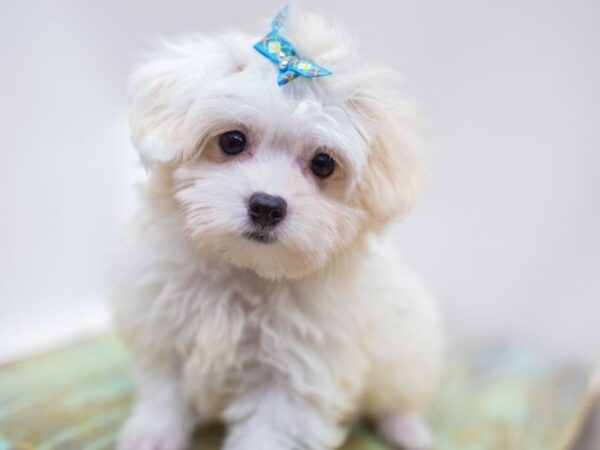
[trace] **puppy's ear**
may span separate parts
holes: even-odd
[[[133,143],[140,153],[143,162],[150,166],[173,164],[185,159],[195,152],[208,129],[208,125],[199,120],[199,111],[212,81],[224,78],[235,63],[227,44],[201,36],[187,36],[176,41],[164,42],[154,54],[131,75],[129,84],[132,101],[130,116],[130,125]]]
[[[368,136],[369,152],[366,165],[357,186],[358,202],[376,223],[385,223],[405,213],[414,205],[422,190],[425,179],[424,163],[419,152],[420,142],[416,134],[416,113],[413,107],[399,97],[394,86],[398,76],[393,72],[375,69],[369,74],[363,74],[350,99],[351,106],[361,115]]]

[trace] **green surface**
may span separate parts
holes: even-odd
[[[581,407],[585,394],[587,378],[582,372],[552,367],[532,355],[509,346],[498,346],[481,350],[465,350],[456,354],[450,363],[445,383],[430,415],[436,437],[435,450],[550,450],[567,449],[569,437],[582,419]],[[0,368],[0,450],[52,449],[97,450],[113,448],[118,428],[127,415],[133,390],[127,353],[115,338],[106,335]],[[383,450],[387,449],[370,430],[359,426],[351,435],[343,450]],[[211,450],[219,449],[223,429],[213,428],[197,432],[194,449]]]

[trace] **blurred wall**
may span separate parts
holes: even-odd
[[[360,39],[362,50],[375,60],[384,60],[404,73],[408,95],[419,102],[424,113],[424,132],[430,143],[431,184],[422,202],[401,227],[407,254],[433,283],[455,333],[481,338],[513,335],[558,357],[590,362],[600,360],[600,95],[600,2],[594,0],[552,1],[419,0],[355,2],[306,0],[301,2],[307,9],[321,11],[344,20]],[[136,175],[136,158],[127,138],[125,78],[150,37],[194,30],[208,32],[237,27],[260,34],[267,30],[261,19],[271,17],[283,4],[278,1],[72,1],[3,2],[0,6],[0,309],[0,360],[104,327],[108,318],[103,280],[105,252],[135,203],[130,187]]]

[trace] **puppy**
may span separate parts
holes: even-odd
[[[132,76],[131,136],[150,174],[141,192],[141,208],[119,266],[115,307],[118,327],[134,356],[137,392],[134,408],[118,439],[119,450],[178,450],[186,448],[194,426],[219,420],[228,426],[225,450],[322,450],[340,447],[350,423],[361,417],[372,420],[389,444],[408,449],[429,449],[432,440],[422,414],[437,386],[444,347],[437,311],[422,283],[401,261],[386,225],[412,208],[421,190],[424,178],[411,107],[396,94],[396,73],[363,61],[343,29],[316,16],[283,12],[274,20],[271,31],[263,40],[233,31],[213,37],[190,36],[167,43]]]

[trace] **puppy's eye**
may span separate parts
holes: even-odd
[[[222,151],[228,155],[234,155],[238,154],[242,152],[246,149],[247,144],[245,135],[241,132],[236,130],[227,132],[221,135],[219,139],[219,145]]]
[[[332,157],[325,153],[319,153],[314,156],[310,163],[310,167],[315,176],[322,178],[326,178],[330,176],[334,171],[335,167],[335,161]]]

